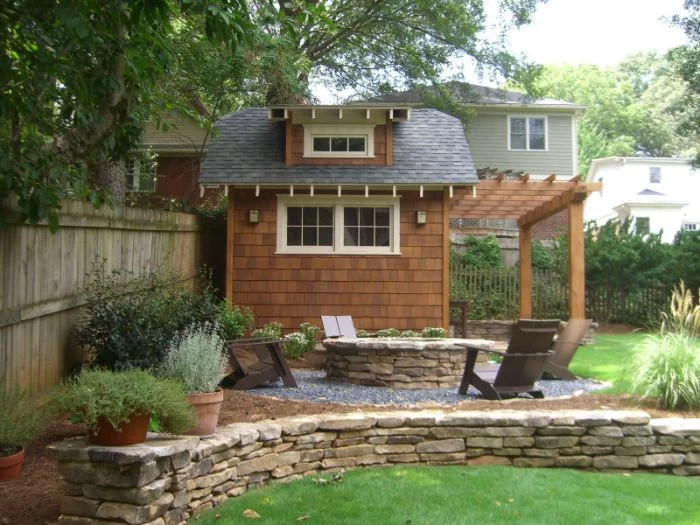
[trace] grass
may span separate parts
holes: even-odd
[[[291,483],[252,490],[243,496],[228,501],[192,522],[198,525],[247,522],[244,511],[257,513],[261,517],[251,522],[268,525],[303,522],[336,525],[369,523],[374,524],[421,525],[516,524],[618,525],[659,524],[689,525],[700,523],[700,498],[696,498],[699,480],[656,474],[617,474],[582,472],[562,469],[521,469],[510,467],[443,467],[396,467],[358,470],[345,473],[343,482],[335,485],[319,485],[314,482],[315,476]]]
[[[637,332],[636,333],[609,335],[596,335],[594,345],[583,345],[579,347],[569,368],[575,374],[581,377],[590,378],[611,382],[613,386],[598,393],[615,394],[633,394],[632,382],[633,374],[631,369],[632,357],[635,353],[641,351],[648,334]]]

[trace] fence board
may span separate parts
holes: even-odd
[[[205,249],[205,243],[224,241],[211,239],[211,224],[195,215],[133,208],[95,210],[90,204],[77,201],[65,201],[60,216],[60,230],[52,235],[46,225],[14,225],[0,231],[0,382],[38,391],[58,382],[81,357],[81,352],[71,341],[70,335],[84,301],[81,291],[88,282],[87,276],[96,260],[105,258],[105,268],[126,270],[136,276],[158,269],[177,271],[189,283],[193,283],[201,264],[216,266],[221,262],[210,259],[217,254]]]

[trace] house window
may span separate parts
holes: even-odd
[[[652,183],[661,183],[661,168],[659,167],[650,167],[649,170],[649,182]]]
[[[155,192],[155,162],[146,161],[139,158],[132,158],[124,161],[126,191],[143,192]]]
[[[310,253],[339,254],[343,253],[364,254],[400,254],[399,231],[399,198],[378,196],[374,197],[343,197],[339,198],[319,197],[294,197],[278,195],[278,206],[277,253]]]
[[[698,227],[698,223],[683,223],[681,227],[682,231],[697,231]]]
[[[366,136],[347,136],[343,137],[329,136],[321,136],[313,135],[313,153],[366,153],[366,145],[367,141]]]
[[[374,125],[319,125],[304,125],[304,157],[332,157],[336,158],[351,157],[363,157],[370,158],[374,157]]]
[[[635,220],[635,230],[637,233],[642,235],[650,233],[650,221],[649,217],[636,217]]]
[[[547,121],[546,117],[509,117],[508,123],[509,125],[509,150],[522,150],[545,151],[547,148]]]

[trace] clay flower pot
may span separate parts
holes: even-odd
[[[21,472],[24,460],[24,448],[19,447],[17,453],[7,456],[0,456],[0,481],[10,480],[19,476]]]
[[[128,421],[122,422],[116,429],[105,417],[99,416],[97,423],[97,430],[88,432],[88,437],[89,443],[104,446],[119,446],[140,443],[145,441],[150,421],[150,413],[132,415]]]
[[[220,387],[215,392],[193,393],[188,394],[188,398],[198,423],[191,429],[184,433],[188,435],[195,435],[203,437],[209,436],[215,433],[218,421],[221,405],[223,401],[223,391]]]

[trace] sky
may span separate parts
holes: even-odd
[[[656,50],[662,52],[685,42],[684,33],[661,18],[683,13],[683,0],[549,0],[544,4],[538,5],[531,24],[509,34],[510,51],[515,54],[524,53],[530,61],[542,64],[595,64],[601,66],[614,66],[635,52]],[[500,82],[486,77],[479,78],[469,61],[456,65],[457,70],[463,69],[466,80],[475,84],[497,86]],[[325,88],[314,88],[314,93],[320,98],[322,103],[336,103],[336,99]],[[498,0],[484,0],[490,20],[495,21],[498,11]]]

